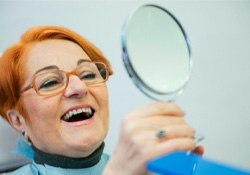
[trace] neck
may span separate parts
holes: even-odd
[[[93,166],[97,164],[100,160],[103,152],[104,146],[104,141],[92,154],[86,157],[80,158],[74,158],[61,155],[57,155],[46,153],[40,150],[33,146],[32,147],[34,151],[34,161],[38,164],[46,164],[51,166],[64,168],[73,169],[88,168]]]

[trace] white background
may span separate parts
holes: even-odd
[[[210,159],[243,168],[250,169],[250,72],[250,1],[158,1],[124,1],[113,0],[105,1],[90,0],[74,1],[66,0],[48,1],[0,0],[0,53],[11,44],[17,41],[20,35],[29,27],[39,25],[58,25],[67,27],[83,35],[99,47],[112,64],[115,74],[109,79],[108,84],[110,96],[110,130],[106,142],[106,152],[111,153],[117,141],[120,123],[124,116],[130,111],[136,108],[154,102],[142,94],[132,83],[124,69],[121,57],[121,46],[120,36],[123,24],[129,13],[138,6],[148,2],[161,5],[169,10],[179,19],[187,33],[192,46],[194,64],[191,79],[183,94],[177,99],[177,103],[185,110],[187,121],[200,133],[204,134],[206,139],[203,143],[206,150],[204,157]],[[16,135],[5,123],[0,121],[0,165],[4,167],[7,162],[14,162],[19,160],[8,152],[15,147]]]

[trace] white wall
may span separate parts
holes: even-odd
[[[203,143],[206,149],[205,157],[210,159],[245,168],[250,169],[250,100],[250,76],[250,1],[148,1],[144,0],[138,1],[121,1],[113,0],[105,1],[99,0],[65,1],[48,1],[0,0],[0,52],[16,41],[21,34],[29,27],[39,25],[61,25],[72,29],[88,38],[98,46],[111,61],[115,73],[108,82],[110,97],[110,131],[106,143],[106,151],[111,152],[117,140],[120,120],[132,109],[153,102],[140,93],[129,79],[122,63],[121,56],[120,35],[123,23],[130,11],[146,2],[153,2],[163,6],[173,12],[183,25],[190,39],[193,51],[194,67],[191,80],[183,94],[177,99],[177,103],[186,111],[188,122],[200,132],[205,135],[206,139]],[[0,163],[5,163],[9,156],[3,149],[13,149],[8,146],[14,144],[14,133],[10,132],[8,127],[1,121],[0,140]]]

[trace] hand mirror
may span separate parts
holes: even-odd
[[[168,11],[160,6],[152,5],[145,5],[136,9],[128,18],[125,23],[122,33],[122,42],[123,60],[128,73],[137,87],[146,95],[156,100],[165,101],[173,101],[177,95],[181,93],[183,89],[189,80],[192,64],[190,47],[184,30],[178,20]]]

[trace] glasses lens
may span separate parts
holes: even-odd
[[[59,70],[55,70],[53,71],[48,72],[44,72],[40,74],[38,74],[35,78],[35,87],[38,92],[42,95],[46,95],[49,94],[54,93],[63,89],[66,83],[66,78],[64,73]]]
[[[40,73],[35,76],[34,83],[34,87],[38,94],[41,95],[49,95],[57,93],[64,89],[66,85],[67,81],[67,75],[62,71],[57,69],[55,70],[51,70],[43,72]],[[105,64],[101,63],[91,62],[83,62],[77,67],[76,72],[78,77],[88,85],[94,84],[101,83],[106,81],[108,76],[107,70]],[[68,74],[76,74],[72,72]]]
[[[107,73],[106,66],[102,63],[85,62],[80,65],[79,66],[77,70],[78,75],[81,80],[82,80],[87,84],[92,84],[101,83],[105,81],[106,81],[107,77]]]

